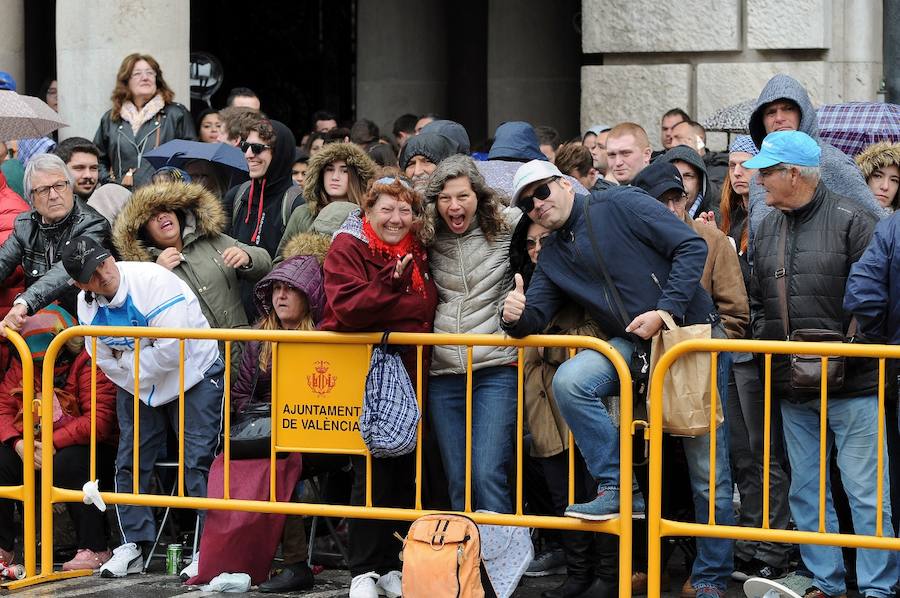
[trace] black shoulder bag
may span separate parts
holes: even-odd
[[[842,333],[824,329],[804,329],[790,330],[787,291],[788,293],[788,278],[786,268],[786,243],[788,222],[783,221],[778,246],[778,267],[774,273],[783,325],[785,339],[790,341],[807,342],[832,342],[843,343],[846,339]],[[792,389],[803,392],[811,392],[820,390],[822,382],[821,377],[821,357],[817,355],[790,354],[790,384]],[[828,358],[827,371],[827,387],[832,390],[839,390],[843,387],[845,379],[845,366],[846,358],[842,356],[834,356]],[[854,316],[849,325],[847,336],[852,339],[856,332],[857,322]]]

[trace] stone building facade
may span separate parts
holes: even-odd
[[[882,76],[882,0],[457,0],[338,0],[350,3],[354,15],[356,60],[354,72],[333,75],[353,78],[355,113],[343,117],[368,116],[388,132],[393,118],[405,112],[436,112],[468,126],[474,141],[488,136],[504,119],[553,125],[567,138],[598,122],[613,123],[630,120],[643,124],[658,147],[658,119],[665,110],[679,106],[701,122],[721,107],[755,97],[768,78],[781,71],[802,80],[816,103],[875,99]],[[108,108],[112,83],[121,58],[133,51],[149,52],[158,59],[178,101],[188,104],[188,62],[192,29],[204,24],[191,22],[191,3],[186,0],[122,0],[112,3],[96,0],[56,0],[55,44],[62,120],[71,125],[60,134],[92,137],[99,116]],[[0,0],[0,70],[9,70],[21,82],[25,69],[25,0]],[[126,22],[142,23],[139,27],[122,28]]]

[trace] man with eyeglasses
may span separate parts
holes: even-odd
[[[766,191],[765,203],[773,209],[758,226],[750,294],[753,338],[778,340],[795,339],[799,329],[815,329],[819,334],[830,332],[838,339],[856,337],[856,325],[842,306],[851,266],[861,258],[873,233],[876,220],[864,207],[829,190],[821,178],[821,148],[815,140],[801,131],[776,131],[764,137],[760,153],[742,164],[746,168],[758,169],[757,178]],[[818,531],[819,518],[820,433],[828,434],[824,458],[829,462],[832,449],[837,451],[837,462],[850,505],[855,533],[875,536],[877,491],[875,469],[880,450],[887,464],[886,447],[877,441],[878,416],[877,361],[873,359],[847,359],[841,384],[829,379],[826,430],[820,430],[821,406],[820,387],[800,386],[787,355],[772,357],[772,398],[780,402],[786,448],[791,468],[790,511],[799,531]],[[814,577],[805,595],[810,598],[826,598],[846,594],[844,563],[840,547],[800,544],[802,559]],[[890,596],[897,579],[895,555],[887,551],[857,549],[858,593],[867,596]],[[892,538],[890,482],[887,465],[883,473],[883,535]],[[838,533],[838,522],[832,502],[830,478],[825,480],[825,530]]]
[[[706,243],[665,207],[638,188],[627,186],[579,196],[555,166],[545,161],[534,160],[520,167],[515,176],[512,202],[547,229],[554,231],[543,245],[526,296],[520,276],[501,308],[501,325],[511,336],[520,337],[542,331],[564,303],[579,303],[609,337],[609,342],[628,362],[639,359],[635,349],[656,334],[663,325],[657,310],[667,311],[679,325],[709,323],[715,326],[720,321],[709,295],[699,286],[707,254]],[[609,359],[594,351],[584,350],[560,366],[553,380],[553,390],[559,409],[571,429],[592,475],[598,483],[598,496],[590,502],[568,506],[565,515],[590,520],[605,520],[619,515],[619,435],[601,399],[619,393],[619,378]],[[716,572],[701,570],[694,580],[695,588],[721,586]],[[636,486],[631,487],[634,514],[643,519],[644,500]],[[616,289],[607,286],[605,268]]]
[[[0,280],[4,280],[20,265],[25,273],[25,290],[15,300],[12,307],[0,324],[0,335],[5,336],[7,327],[16,331],[23,325],[26,318],[54,301],[59,301],[62,307],[74,314],[77,291],[69,283],[69,278],[60,261],[60,253],[66,241],[76,236],[86,235],[105,245],[109,245],[110,227],[107,219],[74,197],[74,181],[64,162],[57,156],[50,154],[40,154],[33,157],[25,171],[24,181],[25,195],[34,208],[19,215],[16,219],[13,233],[0,247]]]

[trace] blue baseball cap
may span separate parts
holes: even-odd
[[[763,141],[759,154],[743,163],[744,168],[753,169],[766,168],[781,163],[786,163],[801,166],[819,166],[820,162],[821,150],[817,142],[808,135],[800,131],[779,131],[768,134]]]

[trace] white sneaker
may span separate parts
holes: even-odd
[[[350,587],[349,598],[378,598],[379,594],[376,583],[379,578],[378,574],[374,572],[371,572],[356,576],[352,579]]]
[[[384,595],[388,598],[400,598],[402,595],[402,580],[400,571],[393,570],[386,574],[380,576],[376,584],[376,589],[380,595]]]
[[[200,553],[199,550],[193,553],[191,563],[180,571],[180,579],[183,581],[197,576],[199,572],[199,559]]]
[[[141,573],[143,566],[143,559],[141,549],[134,543],[126,543],[114,549],[112,557],[100,567],[100,576],[106,578],[117,578],[124,577],[130,574]]]

